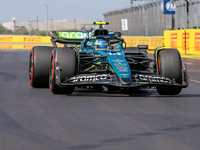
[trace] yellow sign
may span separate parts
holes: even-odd
[[[164,42],[166,47],[170,47],[178,49],[180,53],[185,54],[200,54],[200,29],[188,29],[186,30],[172,30],[164,31]]]
[[[155,49],[159,46],[162,46],[163,44],[163,37],[159,36],[146,37],[142,36],[122,36],[122,39],[123,37],[127,45],[127,47],[137,47],[137,45],[148,45],[149,47],[149,49]]]
[[[35,42],[40,43],[41,41],[41,37],[24,37],[24,42],[28,42],[31,43]]]
[[[1,43],[6,42],[12,42],[12,37],[2,36],[0,36],[0,42],[3,42]]]
[[[15,43],[51,43],[51,37],[41,36],[0,36],[0,43],[12,43],[10,42]]]

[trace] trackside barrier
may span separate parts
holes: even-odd
[[[164,43],[165,47],[170,47],[178,49],[181,54],[193,54],[200,55],[200,29],[188,29],[186,30],[172,30],[164,31]]]
[[[164,38],[161,36],[154,36],[150,37],[140,36],[122,36],[126,42],[127,46],[128,47],[137,47],[137,45],[149,45],[149,49],[154,49],[159,46],[164,45],[166,46],[164,47],[170,47],[175,48],[179,50],[181,54],[196,54],[200,55],[200,29],[189,29],[185,30],[168,30],[164,31]],[[50,42],[51,37],[41,36],[1,36],[0,34],[0,49],[30,49],[34,46],[41,45],[47,45],[52,46],[51,41]]]
[[[52,46],[50,41],[51,37],[41,36],[0,36],[0,49],[30,49],[34,46],[45,44],[45,45]],[[163,37],[159,36],[152,37],[138,36],[122,36],[126,42],[128,48],[129,47],[137,47],[137,45],[149,45],[149,49],[154,49],[157,47],[161,45],[163,45]]]
[[[163,45],[165,45],[165,47],[170,47],[178,49],[181,54],[186,54],[191,56],[192,57],[199,57],[200,55],[200,29],[188,29],[186,30],[168,30],[164,31],[164,37],[160,36],[144,37],[146,36],[122,36],[126,42],[126,46],[129,47],[137,47],[137,45],[149,45],[149,50],[153,50],[157,47]],[[30,49],[35,46],[41,45],[42,46],[52,46],[51,41],[50,42],[51,37],[41,36],[6,36],[0,35],[0,49]],[[62,43],[61,45],[58,45],[58,47],[63,47]]]
[[[32,47],[40,45],[41,46],[52,46],[51,41],[51,37],[41,36],[1,36],[0,34],[0,49],[32,49]],[[58,47],[62,47],[64,46],[58,45]]]
[[[127,47],[137,47],[137,45],[149,45],[149,49],[154,49],[158,47],[159,46],[163,45],[163,37],[161,36],[154,36],[150,37],[140,36],[122,36],[122,39],[123,37],[127,45]]]
[[[51,37],[41,36],[0,36],[0,43],[51,43],[51,40],[50,42]]]
[[[35,46],[52,46],[53,48],[53,45],[47,44],[49,45],[43,44],[29,44],[25,45],[19,44],[15,45],[17,44],[9,44],[11,43],[7,44],[1,44],[0,42],[0,49],[31,49]],[[64,47],[64,45],[57,45],[57,47]]]

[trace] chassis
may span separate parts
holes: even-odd
[[[51,32],[51,40],[54,47],[40,46],[33,47],[30,54],[29,69],[29,73],[30,83],[32,87],[50,86],[49,87],[53,94],[71,94],[74,90],[75,87],[88,88],[103,89],[107,88],[110,91],[116,91],[124,89],[129,89],[133,91],[136,88],[147,87],[145,88],[155,87],[160,95],[175,95],[180,93],[182,89],[188,86],[188,78],[186,65],[182,63],[178,50],[170,48],[159,47],[154,50],[154,59],[148,57],[146,50],[148,49],[148,45],[138,45],[137,49],[133,50],[126,50],[126,43],[122,37],[121,39],[121,34],[117,32],[110,32],[102,27],[102,25],[109,24],[104,22],[96,22],[93,24],[98,24],[100,25],[99,29],[96,29],[92,32],[83,33],[81,32],[77,32],[55,31]],[[99,39],[104,40],[108,43],[107,49],[95,49],[91,42]],[[58,47],[57,43],[62,43],[64,47]]]

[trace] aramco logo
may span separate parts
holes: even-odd
[[[87,33],[81,32],[59,32],[59,37],[67,38],[74,39],[84,39],[87,35]]]

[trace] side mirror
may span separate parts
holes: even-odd
[[[81,43],[81,49],[84,49],[84,44],[86,43],[82,42]]]
[[[120,37],[121,37],[121,34],[123,33],[119,32],[115,32],[115,36]]]
[[[126,48],[126,42],[123,42],[124,51]]]

